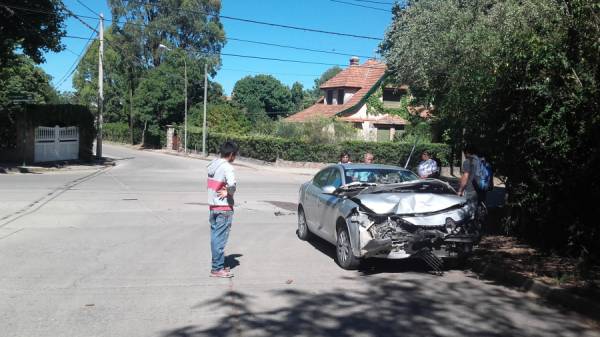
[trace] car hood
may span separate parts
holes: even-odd
[[[435,212],[464,204],[466,199],[457,195],[430,193],[418,193],[412,192],[396,193],[381,193],[363,194],[355,196],[354,199],[358,199],[362,205],[379,214],[404,214],[427,213]]]

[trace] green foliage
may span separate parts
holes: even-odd
[[[356,140],[358,131],[349,123],[327,118],[316,118],[303,122],[287,122],[282,120],[275,123],[270,131],[266,134],[287,139],[294,139],[313,144],[331,144],[349,140]]]
[[[370,95],[366,100],[367,108],[367,113],[375,115],[377,115],[385,113],[384,105],[382,99],[382,90],[381,88],[377,88],[377,90]]]
[[[44,62],[43,52],[53,51],[58,52],[65,48],[60,44],[60,40],[65,34],[64,26],[65,14],[61,9],[63,5],[61,0],[4,0],[0,8],[0,61],[0,69],[4,67],[7,61],[17,56],[14,51],[18,49],[28,56],[36,63]],[[30,11],[26,11],[19,8],[33,9]]]
[[[301,110],[305,107],[303,106],[304,102],[304,92],[302,84],[298,82],[294,82],[291,89],[291,99],[293,103],[293,111],[296,112]]]
[[[592,201],[600,198],[600,178],[596,171],[600,164],[600,43],[600,8],[594,0],[580,0],[561,2],[550,0],[468,1],[450,0],[421,0],[413,2],[405,9],[394,7],[394,19],[381,48],[393,78],[409,85],[418,102],[435,104],[438,120],[445,129],[444,134],[456,143],[465,141],[475,143],[492,161],[498,173],[506,177],[509,215],[507,228],[550,249],[562,249],[574,254],[599,254],[600,229],[597,225]]]
[[[50,84],[50,76],[45,73],[40,67],[36,66],[30,58],[24,55],[19,55],[8,60],[4,67],[0,67],[0,110],[10,109],[15,106],[13,100],[26,99],[30,99],[29,103],[35,103],[40,104],[53,102],[58,99],[58,95],[54,89]]]
[[[251,130],[250,122],[244,113],[238,108],[227,102],[220,102],[218,103],[212,103],[207,105],[207,127],[211,132],[235,134],[246,134]],[[194,126],[201,127],[203,123],[203,106],[200,104],[196,104],[190,109],[189,123]]]
[[[131,138],[129,125],[127,123],[119,122],[115,122],[113,123],[104,123],[102,129],[103,139],[114,142],[123,143],[130,143]],[[135,143],[141,142],[141,129],[135,129],[135,133],[133,138]]]
[[[338,162],[341,151],[348,151],[352,158],[359,159],[366,151],[374,154],[376,163],[404,166],[414,144],[407,143],[350,141],[335,143],[313,143],[270,136],[251,136],[231,135],[216,133],[209,133],[207,139],[207,147],[209,152],[216,153],[220,145],[227,140],[233,140],[239,144],[241,156],[253,158],[272,162],[278,159],[294,161],[323,162]],[[442,144],[421,144],[416,148],[409,164],[409,168],[414,168],[418,163],[419,159],[417,154],[426,149],[430,151],[446,165],[449,154],[449,146]],[[200,148],[202,144],[192,144],[192,147]]]
[[[255,76],[247,76],[237,81],[233,89],[233,98],[234,102],[248,111],[249,117],[253,121],[258,119],[249,115],[257,115],[262,111],[272,116],[280,115],[281,116],[287,116],[293,109],[293,104],[290,89],[274,77],[270,75],[264,75],[260,74]]]

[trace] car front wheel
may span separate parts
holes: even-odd
[[[343,225],[337,232],[337,240],[336,249],[337,261],[340,266],[344,269],[348,270],[352,270],[357,269],[360,263],[359,259],[353,255],[351,243],[349,234],[347,228]]]
[[[305,214],[302,208],[299,208],[298,213],[298,228],[296,232],[299,239],[306,241],[310,239],[311,237],[311,233],[307,225]]]

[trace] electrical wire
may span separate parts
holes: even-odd
[[[379,1],[365,0],[350,0],[352,1],[366,3],[380,4],[387,5],[393,5],[396,3],[392,2],[383,2]]]
[[[69,78],[70,78],[77,68],[77,64],[78,65],[90,46],[93,40],[95,40],[91,38],[98,32],[94,28],[92,34],[88,40],[88,41],[73,64],[68,69],[66,73],[61,78],[54,87],[57,89]]]
[[[313,28],[296,26],[287,25],[264,21],[221,15],[217,15],[219,18],[255,24],[281,28],[295,30],[340,36],[381,41],[381,37],[377,37],[362,35],[330,31]],[[16,9],[33,12],[54,15],[54,13],[40,10],[3,3],[0,4],[6,7]],[[80,18],[99,20],[99,18],[74,13],[67,9],[72,15],[76,15]],[[199,14],[212,15],[208,13],[197,11],[178,9],[182,11]],[[106,21],[121,24],[128,23],[123,21],[109,19],[105,19]],[[151,6],[164,7],[163,5],[157,4],[150,4]],[[146,26],[143,24],[137,23],[137,25]]]
[[[391,13],[391,10],[379,8],[358,4],[348,2],[344,1],[336,0],[329,0],[332,2],[344,4],[352,6],[370,9],[384,12]]]

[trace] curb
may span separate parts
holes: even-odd
[[[62,166],[9,166],[5,167],[0,165],[0,174],[12,174],[16,173],[27,174],[40,174],[52,172],[77,171],[82,171],[95,170],[102,169],[108,167],[116,166],[115,161],[111,160],[106,160],[102,162],[96,162],[92,164],[85,165],[81,165],[78,163],[66,164]]]
[[[539,297],[552,303],[557,304],[595,320],[600,322],[600,303],[572,293],[566,289],[551,286],[522,275],[482,261],[470,261],[469,266],[472,271],[486,278],[491,279],[505,285],[513,286],[524,292],[535,294]]]

